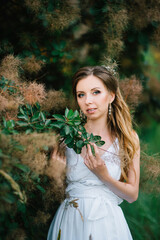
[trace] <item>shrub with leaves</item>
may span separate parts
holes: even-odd
[[[52,176],[50,173],[50,152],[56,141],[55,134],[52,127],[53,119],[51,115],[55,112],[54,106],[58,104],[58,100],[60,97],[62,105],[58,108],[64,111],[66,104],[65,95],[62,91],[50,90],[50,95],[46,97],[46,91],[43,84],[40,84],[35,81],[31,83],[25,77],[25,69],[22,65],[22,61],[18,58],[10,55],[5,57],[0,66],[0,156],[0,240],[8,239],[36,239],[40,226],[43,231],[39,233],[38,238],[44,239],[48,228],[47,222],[52,216],[48,212],[54,212],[57,206],[57,202],[64,198],[63,176],[57,173],[64,169],[59,170],[59,165],[52,170]],[[50,100],[53,96],[54,92],[54,102]],[[49,108],[45,101],[50,102]]]

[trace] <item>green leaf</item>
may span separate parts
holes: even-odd
[[[49,149],[49,147],[45,145],[43,146],[43,150],[48,151]]]
[[[54,56],[60,55],[59,54],[59,52],[55,50],[53,50],[52,52],[51,50],[51,55]]]
[[[73,115],[73,111],[74,110],[70,109],[67,115],[68,120],[69,119],[72,119]]]
[[[74,122],[72,120],[68,120],[67,123],[69,125],[74,126]]]
[[[26,213],[26,205],[22,203],[19,201],[17,202],[18,212],[24,213],[22,214]],[[28,208],[27,207],[27,209],[28,209]]]
[[[29,112],[32,112],[32,106],[30,104],[26,104],[27,109],[31,111]]]
[[[81,131],[81,136],[83,139],[87,139],[87,132],[85,131]]]
[[[105,144],[105,141],[99,141],[97,142],[94,143],[99,147]]]
[[[3,124],[5,128],[7,127],[7,123],[4,117],[2,117],[3,120]]]
[[[91,133],[90,136],[90,141],[94,140],[93,139],[93,133]]]
[[[38,110],[40,110],[40,104],[37,102],[35,105]]]
[[[3,92],[5,92],[8,88],[6,85],[3,89]]]
[[[33,132],[33,129],[30,128],[26,130],[25,133],[28,134]]]
[[[17,120],[16,124],[22,127],[28,126],[29,125],[28,122],[18,121]]]
[[[95,151],[93,145],[90,144],[91,150],[94,157],[95,155]]]
[[[77,118],[74,118],[74,124],[76,125],[80,125],[81,123],[81,121],[79,117],[75,117]]]
[[[41,116],[43,122],[45,122],[45,120],[46,118],[44,113],[42,112],[40,112],[40,116]]]
[[[71,130],[70,126],[66,125],[64,127],[65,134],[67,135],[73,130]]]
[[[78,128],[79,130],[80,131],[84,133],[82,134],[86,133],[86,129],[81,125],[80,124]]]
[[[77,154],[80,154],[81,153],[81,149],[76,147],[74,149]]]
[[[28,166],[18,163],[13,165],[18,168],[24,172],[26,172],[26,173],[30,171],[30,168]]]
[[[42,186],[38,185],[36,186],[38,190],[39,189],[42,193],[45,193],[46,192],[44,188]]]
[[[30,121],[33,122],[38,120],[40,116],[40,113],[39,112],[35,112],[33,116],[31,117]]]
[[[64,144],[68,144],[72,142],[73,140],[73,138],[69,137],[67,138],[66,138],[64,142],[66,143]]]
[[[92,138],[96,141],[101,140],[101,136],[96,135]]]
[[[26,115],[19,114],[16,116],[20,119],[23,119],[27,121],[29,120],[28,116]]]
[[[45,126],[43,125],[37,125],[36,128],[37,130],[41,130],[45,128]]]
[[[73,132],[72,132],[69,134],[72,139],[74,136]]]
[[[52,122],[51,127],[55,128],[53,127],[61,129],[64,125],[64,122],[59,122],[57,121],[53,123]]]
[[[15,121],[14,120],[10,120],[6,122],[7,128],[14,128],[15,124]]]
[[[74,118],[79,117],[80,119],[79,113],[76,109],[73,114],[73,116]]]
[[[25,150],[25,146],[21,145],[15,145],[15,147],[14,148],[20,151],[24,151]]]
[[[84,145],[88,145],[89,143],[88,139],[87,141],[86,139],[84,142]]]
[[[65,127],[61,128],[60,133],[61,136],[65,138],[66,136],[66,134],[64,128]]]
[[[15,125],[15,121],[14,120],[10,120],[10,121],[12,125],[13,128]]]
[[[53,114],[55,115],[52,115],[56,120],[65,121],[65,117],[63,115],[57,114]]]
[[[69,109],[67,107],[65,110],[65,117],[67,118],[69,111]]]
[[[19,109],[22,114],[25,115],[24,111],[21,106],[20,109]]]
[[[48,118],[45,122],[45,126],[48,126],[52,121],[49,119]]]
[[[81,140],[80,140],[76,142],[76,146],[79,148],[82,148],[84,146],[84,142]]]
[[[73,148],[74,146],[74,141],[71,142],[66,145],[70,148]]]
[[[78,136],[79,134],[79,132],[77,128],[75,127],[71,128],[73,129],[73,132],[75,136]]]
[[[12,127],[12,123],[9,121],[5,122],[7,123],[7,128],[11,128]]]

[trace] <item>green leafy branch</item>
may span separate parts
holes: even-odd
[[[78,111],[77,110],[73,112],[73,110],[71,109],[66,108],[65,113],[65,115],[55,114],[53,116],[56,120],[52,125],[52,127],[56,128],[58,131],[64,142],[69,148],[73,148],[76,153],[80,154],[82,150],[82,149],[85,145],[87,147],[88,143],[91,147],[91,149],[94,156],[95,154],[95,153],[93,145],[90,143],[95,143],[98,147],[103,146],[105,142],[101,140],[101,137],[97,135],[94,136],[91,132],[91,134],[88,133],[82,124],[80,116]]]
[[[0,90],[1,92],[5,92],[7,91],[10,93],[8,94],[13,94],[17,92],[18,90],[18,89],[14,81],[9,80],[3,76],[2,76],[0,80]]]
[[[32,105],[28,104],[20,106],[19,109],[17,116],[17,120],[12,120],[12,119],[7,121],[3,116],[2,120],[3,118],[3,126],[0,126],[0,129],[2,129],[2,133],[7,134],[18,134],[18,130],[20,127],[21,131],[23,129],[26,133],[27,134],[35,131],[39,132],[44,131],[51,129],[52,129],[51,122],[52,124],[52,120],[51,119],[47,119],[46,116],[47,113],[41,111],[41,108],[38,102],[34,105]]]
[[[48,113],[43,112],[39,103],[37,103],[33,105],[28,104],[20,106],[17,116],[17,120],[6,120],[3,116],[3,123],[0,127],[2,133],[7,134],[18,134],[18,128],[21,128],[21,131],[25,131],[26,134],[36,131],[39,132],[47,131],[52,129],[57,130],[65,144],[70,148],[74,149],[76,153],[80,154],[84,146],[90,145],[93,154],[95,155],[94,148],[91,143],[95,143],[99,147],[103,145],[105,142],[101,140],[100,136],[87,133],[84,127],[78,111],[69,110],[67,107],[64,115],[56,114],[53,115],[54,121],[51,118],[47,119]]]

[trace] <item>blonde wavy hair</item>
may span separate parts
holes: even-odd
[[[104,83],[107,88],[107,90],[112,92],[115,94],[115,98],[112,103],[112,107],[111,116],[108,116],[107,122],[110,129],[111,136],[116,136],[119,141],[119,153],[121,161],[121,176],[120,181],[124,181],[124,180],[128,181],[128,171],[130,167],[133,163],[133,158],[138,148],[138,143],[135,131],[133,129],[132,124],[132,120],[129,108],[124,100],[120,91],[118,79],[114,75],[109,69],[103,66],[89,66],[81,68],[74,74],[72,88],[75,99],[77,100],[76,89],[77,84],[81,79],[85,78],[90,75],[93,75],[99,78]]]

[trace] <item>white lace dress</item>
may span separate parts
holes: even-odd
[[[90,171],[84,163],[83,158],[72,149],[66,148],[67,164],[67,181],[68,185],[66,189],[67,198],[63,202],[58,209],[54,217],[49,230],[47,240],[132,240],[132,237],[123,213],[119,205],[123,200],[116,195],[94,174]],[[118,139],[116,139],[114,143],[110,147],[102,156],[110,174],[113,178],[119,180],[121,175],[120,160],[117,155],[118,151]],[[59,234],[61,230],[61,234]]]

